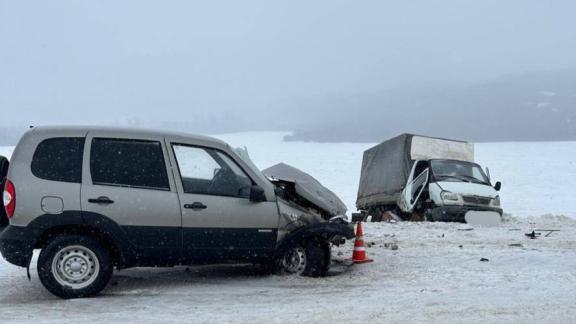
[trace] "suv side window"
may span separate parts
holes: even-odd
[[[180,172],[184,193],[224,196],[244,198],[249,198],[251,186],[254,184],[247,174],[242,170],[240,166],[224,153],[212,149],[174,144],[173,148]]]
[[[37,147],[34,153],[31,165],[31,170],[33,175],[41,179],[55,181],[77,183],[81,183],[82,175],[82,166],[85,138],[63,138],[52,138],[42,141]]]
[[[105,138],[93,138],[90,155],[90,170],[93,183],[99,185],[107,185],[131,187],[150,189],[170,190],[166,166],[162,149],[161,143],[157,141]]]

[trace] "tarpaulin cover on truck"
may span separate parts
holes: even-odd
[[[364,152],[359,188],[356,205],[361,210],[377,205],[395,204],[408,180],[414,160],[448,159],[474,162],[474,149],[472,143],[407,134],[403,134],[381,143],[369,149]]]
[[[279,163],[262,171],[266,176],[275,179],[294,183],[296,193],[302,197],[325,211],[333,216],[344,215],[346,214],[347,209],[346,205],[342,202],[338,196],[318,182],[317,180],[310,175],[294,167],[283,163]]]

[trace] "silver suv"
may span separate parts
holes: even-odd
[[[263,265],[272,270],[311,276],[325,276],[330,263],[330,245],[354,236],[352,226],[337,215],[314,203],[315,198],[297,195],[299,186],[289,180],[269,178],[224,142],[213,138],[174,133],[112,128],[74,127],[36,127],[27,132],[14,150],[4,182],[3,199],[9,225],[0,230],[0,251],[6,260],[15,265],[29,268],[34,249],[41,249],[37,267],[40,280],[51,293],[62,298],[91,297],[104,289],[112,276],[113,268],[233,263],[250,263]]]

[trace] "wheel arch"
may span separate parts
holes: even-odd
[[[341,236],[349,239],[355,237],[353,228],[346,223],[340,223],[322,222],[324,223],[319,223],[302,227],[292,232],[285,238],[280,243],[277,248],[276,254],[281,255],[291,247],[297,244],[311,240],[328,243],[336,236]]]
[[[121,268],[129,266],[130,262],[134,257],[134,250],[125,233],[119,225],[107,217],[94,213],[86,213],[78,211],[66,211],[62,214],[58,215],[41,215],[28,225],[35,229],[39,234],[33,245],[33,249],[42,249],[49,241],[58,236],[65,235],[84,235],[93,238],[109,250],[113,261],[116,266]]]
[[[82,224],[76,224],[72,225],[63,225],[51,227],[43,232],[36,242],[34,248],[37,249],[42,249],[54,239],[54,238],[65,235],[81,235],[89,237],[95,240],[101,244],[110,252],[110,257],[112,258],[114,265],[122,266],[125,263],[123,253],[114,240],[108,233],[93,227]]]

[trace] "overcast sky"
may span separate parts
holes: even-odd
[[[0,126],[15,124],[80,123],[102,123],[121,122],[134,116],[144,121],[192,120],[195,114],[225,114],[241,110],[256,115],[294,98],[336,93],[372,92],[399,86],[441,83],[471,83],[513,73],[576,67],[576,1],[517,0],[373,1],[127,1],[56,1],[0,0]]]

